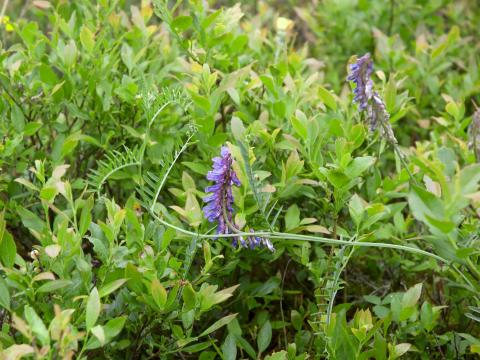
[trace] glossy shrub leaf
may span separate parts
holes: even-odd
[[[233,360],[237,358],[237,352],[235,336],[229,334],[222,345],[222,350],[223,356],[225,360]]]
[[[100,313],[101,307],[100,297],[98,291],[96,287],[94,287],[91,292],[88,298],[86,306],[86,315],[85,322],[87,330],[91,330],[97,321]]]
[[[422,285],[423,284],[419,283],[407,290],[407,291],[404,295],[402,301],[402,306],[407,307],[411,307],[417,304],[418,301],[421,295],[422,289]]]
[[[224,317],[217,321],[205,330],[198,336],[200,337],[205,336],[228,324],[229,323],[238,315],[236,314],[232,314]]]
[[[11,303],[10,295],[6,281],[2,278],[0,278],[0,306],[4,308],[5,309],[10,310],[10,301]]]
[[[45,325],[42,320],[32,307],[26,306],[24,310],[26,320],[31,328],[32,331],[39,340],[43,345],[48,345],[50,342],[49,334],[47,329]]]
[[[2,240],[0,244],[0,258],[1,262],[5,267],[10,268],[14,265],[17,251],[15,242],[12,235],[6,231],[4,231]]]
[[[151,284],[151,293],[154,300],[159,309],[163,310],[167,301],[167,292],[160,282],[159,283],[158,279],[154,279]]]
[[[41,293],[45,293],[52,292],[65,288],[71,285],[71,281],[67,280],[53,280],[47,282],[40,286],[37,290],[37,292]]]
[[[261,327],[257,335],[257,345],[259,352],[262,352],[266,350],[270,344],[272,337],[272,328],[271,323],[267,320]]]
[[[125,284],[127,280],[125,279],[118,279],[116,280],[111,282],[107,284],[100,288],[99,293],[99,297],[102,298],[107,296],[114,292]]]

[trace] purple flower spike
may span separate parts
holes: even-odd
[[[272,243],[271,242],[268,238],[264,238],[257,236],[252,235],[248,237],[249,244],[251,249],[253,249],[259,246],[267,247],[271,252],[275,251],[275,250]],[[254,229],[250,229],[250,233],[254,233]]]
[[[390,116],[386,109],[385,104],[379,94],[373,90],[373,81],[370,79],[373,72],[373,61],[368,53],[358,59],[355,63],[350,65],[350,73],[346,80],[356,83],[355,89],[353,90],[354,96],[353,102],[359,104],[359,112],[366,112],[370,130],[372,132],[378,129],[381,137],[394,145],[398,144],[389,120]]]
[[[228,223],[232,223],[233,213],[233,204],[232,185],[240,186],[241,184],[235,172],[232,168],[233,159],[227,147],[223,146],[221,150],[221,157],[217,157],[213,158],[213,169],[207,173],[207,179],[216,183],[210,186],[205,189],[206,193],[212,193],[203,199],[207,204],[203,209],[205,216],[209,221],[218,223],[217,234],[227,234],[231,232]]]
[[[357,59],[355,63],[350,65],[350,74],[347,78],[348,81],[352,81],[357,85],[353,91],[355,95],[353,101],[359,104],[359,110],[363,111],[368,107],[368,102],[371,98],[373,94],[372,92],[373,84],[371,79],[371,75],[373,71],[373,62],[371,58],[369,52],[363,56]]]
[[[206,187],[205,192],[210,193],[203,199],[207,204],[203,209],[205,217],[211,222],[217,222],[217,234],[221,234],[242,233],[233,222],[233,200],[232,185],[240,186],[241,184],[235,172],[232,167],[233,159],[227,147],[223,146],[221,149],[221,156],[213,158],[213,169],[207,173],[207,180],[214,181],[213,185]],[[267,239],[254,236],[234,236],[232,243],[233,247],[254,248],[258,246],[266,246],[270,251],[275,251],[272,243]],[[255,232],[251,229],[250,232]]]

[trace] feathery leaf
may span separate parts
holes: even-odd
[[[132,150],[124,146],[123,151],[113,150],[106,154],[103,159],[97,161],[98,168],[91,171],[88,177],[88,182],[90,187],[99,194],[100,194],[102,188],[105,183],[112,175],[121,170],[133,166],[139,166],[140,164],[139,148],[136,147]]]

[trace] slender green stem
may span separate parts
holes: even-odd
[[[162,179],[160,184],[156,190],[155,196],[152,200],[151,205],[149,210],[152,214],[153,212],[153,208],[157,201],[159,195],[167,179],[169,174],[173,168],[180,156],[190,144],[190,141],[192,137],[193,137],[195,133],[192,133],[188,138],[185,143],[179,151],[177,152],[175,157],[164,175]]]
[[[418,183],[411,172],[406,161],[405,160],[405,155],[400,149],[398,145],[399,144],[392,144],[393,147],[395,152],[396,152],[403,166],[407,172],[410,178],[414,183],[416,185],[418,185]]]
[[[293,240],[315,242],[339,246],[340,245],[352,246],[369,247],[386,248],[409,252],[418,254],[433,258],[446,264],[450,262],[439,256],[424,250],[408,246],[394,244],[375,242],[365,242],[342,240],[313,236],[276,232],[240,232],[233,234],[215,234],[217,235],[200,234],[184,229],[169,223],[152,213],[153,217],[162,224],[166,226],[174,229],[184,234],[192,236],[198,236],[199,239],[203,238],[207,239],[226,238],[241,236],[253,236],[266,237],[272,239]]]
[[[172,101],[168,101],[160,107],[156,112],[152,118],[149,122],[148,125],[149,130],[151,126],[156,119],[159,114],[169,105],[173,102]]]
[[[333,311],[333,307],[338,289],[338,285],[340,278],[340,277],[347,265],[350,258],[353,254],[355,248],[352,248],[348,255],[343,259],[342,260],[341,264],[340,269],[336,269],[339,271],[336,271],[334,279],[333,284],[330,285],[334,288],[332,288],[332,292],[330,297],[328,301],[328,304],[326,320],[326,324],[327,328],[330,324],[331,320],[331,315]],[[345,247],[344,248],[339,251],[343,251]]]

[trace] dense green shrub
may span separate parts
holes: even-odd
[[[320,359],[435,359],[472,358],[480,353],[480,191],[480,137],[478,29],[480,6],[469,0],[376,1],[354,0],[232,2],[226,1],[32,1],[4,0],[0,9],[0,273],[0,358],[182,359]],[[234,214],[225,226],[231,234],[216,236],[217,225],[206,220],[203,211],[213,160],[223,149],[231,154],[239,183],[232,187],[233,209],[220,208],[219,218]],[[374,63],[372,78],[376,98],[369,97],[369,111],[377,111],[381,118],[373,129],[371,115],[353,103],[354,82],[346,80],[352,64],[369,52]],[[241,241],[272,243],[275,249],[241,247]]]

